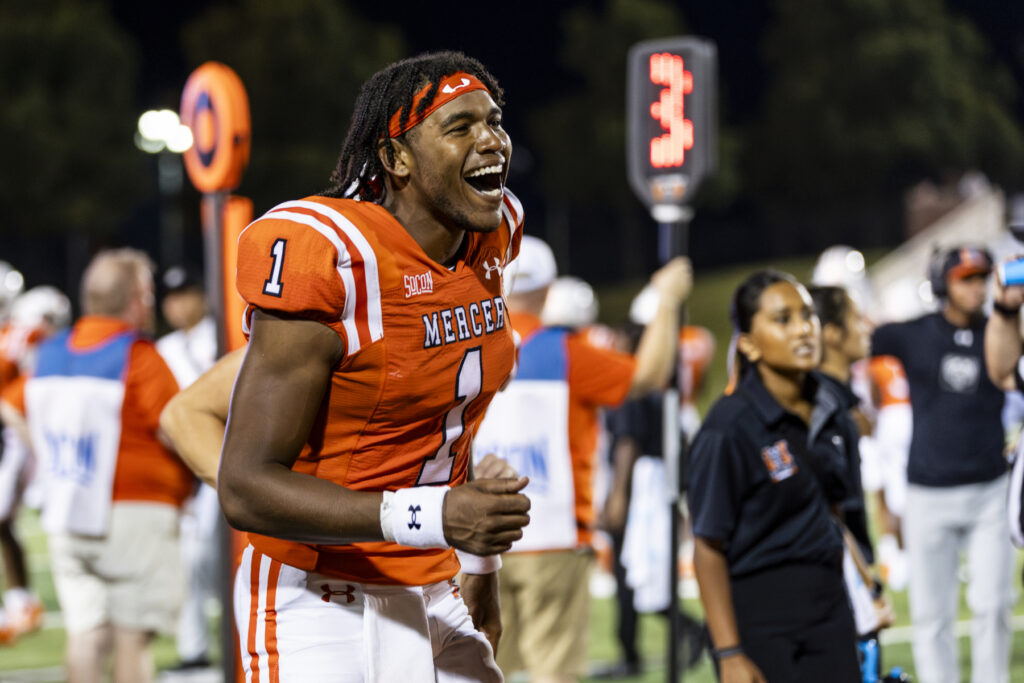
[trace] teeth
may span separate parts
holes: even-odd
[[[502,165],[494,165],[492,166],[484,167],[476,170],[466,175],[467,178],[472,177],[477,177],[490,174],[502,173]]]

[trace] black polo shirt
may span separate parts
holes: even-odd
[[[840,504],[843,522],[857,542],[861,552],[869,564],[874,564],[873,544],[870,537],[861,476],[861,460],[859,452],[860,431],[851,412],[860,405],[860,400],[848,385],[825,373],[818,373],[821,384],[836,395],[844,414],[836,416],[836,426],[839,430],[846,446],[848,489],[848,495]]]
[[[626,401],[621,406],[606,413],[606,426],[612,439],[627,436],[636,440],[642,455],[659,457],[663,457],[663,401],[661,392],[653,392],[644,396]]]
[[[908,379],[913,419],[913,432],[908,460],[907,477],[910,483],[927,486],[941,487],[992,481],[1006,472],[1007,464],[1003,454],[1004,434],[1001,417],[1005,393],[989,381],[983,354],[985,319],[981,317],[966,328],[957,328],[940,313],[933,313],[910,321],[885,325],[877,329],[872,338],[872,354],[877,355],[892,355],[901,361]]]
[[[820,378],[814,373],[809,374],[806,391],[815,398],[810,428],[801,418],[784,410],[765,388],[756,369],[749,370],[734,395],[722,397],[712,407],[694,441],[691,453],[688,501],[695,536],[722,541],[731,576],[738,577],[788,563],[807,563],[838,567],[841,562],[843,547],[841,532],[830,514],[829,504],[842,502],[848,494],[846,439],[840,426],[845,409],[832,391],[819,386]]]

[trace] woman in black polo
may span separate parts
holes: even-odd
[[[857,683],[860,679],[854,626],[842,577],[843,538],[830,513],[847,494],[845,442],[841,433],[843,402],[812,372],[820,360],[820,326],[807,291],[789,275],[763,270],[749,277],[734,293],[732,312],[741,367],[739,383],[734,393],[719,400],[710,411],[692,447],[688,497],[696,543],[694,562],[721,681],[730,683],[820,681]]]

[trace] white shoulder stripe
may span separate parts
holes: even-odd
[[[353,244],[363,260],[367,295],[368,325],[372,342],[383,338],[383,323],[379,267],[374,250],[360,230],[340,212],[317,202],[301,201],[283,203],[279,208],[302,208],[314,211],[331,220],[337,228],[341,230]]]
[[[512,261],[512,246],[515,241],[515,235],[522,232],[523,218],[523,208],[518,198],[506,188],[502,204],[502,212],[510,229],[509,242],[506,251],[504,262],[506,265]]]
[[[515,225],[519,225],[523,223],[524,215],[524,209],[519,199],[509,190],[505,188],[504,193],[505,202],[503,202],[503,206],[509,206],[515,217]]]
[[[336,268],[345,288],[345,300],[341,318],[347,337],[347,355],[351,355],[357,352],[361,346],[358,330],[356,325],[355,316],[358,293],[351,267],[351,257],[343,241],[329,226],[306,214],[277,210],[280,206],[263,217],[285,219],[309,226],[328,239],[335,248],[338,256]]]

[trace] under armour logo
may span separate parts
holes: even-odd
[[[415,506],[410,505],[408,509],[411,514],[410,521],[408,524],[408,529],[415,529],[419,530],[421,528],[421,524],[417,522],[417,513],[421,510],[421,506],[417,505]]]
[[[342,591],[338,590],[331,590],[330,585],[325,583],[321,587],[324,593],[321,599],[325,602],[330,602],[332,597],[336,595],[342,595],[346,596],[346,603],[352,603],[355,599],[354,593],[355,587],[350,584],[346,584],[346,590]]]
[[[494,264],[493,266],[488,264],[486,260],[482,264],[486,271],[485,275],[486,279],[490,280],[492,271],[496,271],[499,276],[502,274],[502,269],[500,260],[497,256],[493,258]]]
[[[450,94],[461,88],[468,86],[470,83],[470,79],[463,77],[460,84],[453,87],[451,84],[447,84],[442,88],[442,92],[446,94]]]

